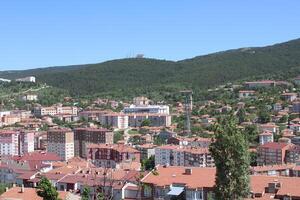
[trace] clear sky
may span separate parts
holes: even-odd
[[[24,69],[42,67],[101,62],[107,60],[132,56],[138,53],[143,53],[147,57],[172,60],[178,60],[223,50],[242,47],[255,46],[262,46],[298,38],[300,37],[300,0],[0,0],[0,70]]]

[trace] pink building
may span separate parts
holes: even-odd
[[[0,130],[0,154],[3,155],[18,155],[19,153],[19,132],[10,130]]]

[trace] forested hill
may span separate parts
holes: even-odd
[[[255,76],[271,76],[274,74],[283,74],[291,70],[300,72],[300,39],[299,39],[271,46],[255,48],[244,48],[216,53],[176,62],[160,60],[135,58],[114,60],[97,64],[93,64],[39,69],[20,71],[0,72],[0,78],[13,78],[31,75],[36,76],[38,81],[45,82],[50,85],[66,89],[75,95],[86,95],[101,94],[106,95],[111,94],[115,96],[122,95],[129,95],[142,94],[162,91],[167,92],[171,92],[186,88],[201,89],[221,84],[226,82],[244,79],[248,79]]]

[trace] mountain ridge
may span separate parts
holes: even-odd
[[[93,95],[97,94],[117,96],[122,95],[129,95],[154,93],[171,92],[186,88],[199,89],[209,88],[216,85],[257,76],[272,75],[276,73],[282,73],[300,68],[300,39],[296,39],[290,41],[262,47],[247,47],[229,50],[195,57],[178,61],[174,61],[145,58],[131,58],[119,59],[92,64],[51,67],[9,72],[1,71],[0,78],[17,78],[32,75],[36,76],[38,81],[46,83],[50,85],[68,90],[74,95]]]

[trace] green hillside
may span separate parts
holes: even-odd
[[[300,69],[300,39],[296,39],[288,42],[265,47],[253,48],[245,48],[226,51],[176,62],[170,61],[150,59],[135,59],[137,58],[115,60],[97,64],[82,65],[39,69],[20,71],[0,72],[0,78],[13,78],[31,75],[36,76],[38,81],[43,82],[56,87],[67,89],[72,95],[95,95],[130,96],[141,94],[159,95],[159,93],[171,93],[186,88],[191,88],[195,90],[199,90],[228,82],[260,76],[266,77],[278,74],[295,73]]]

